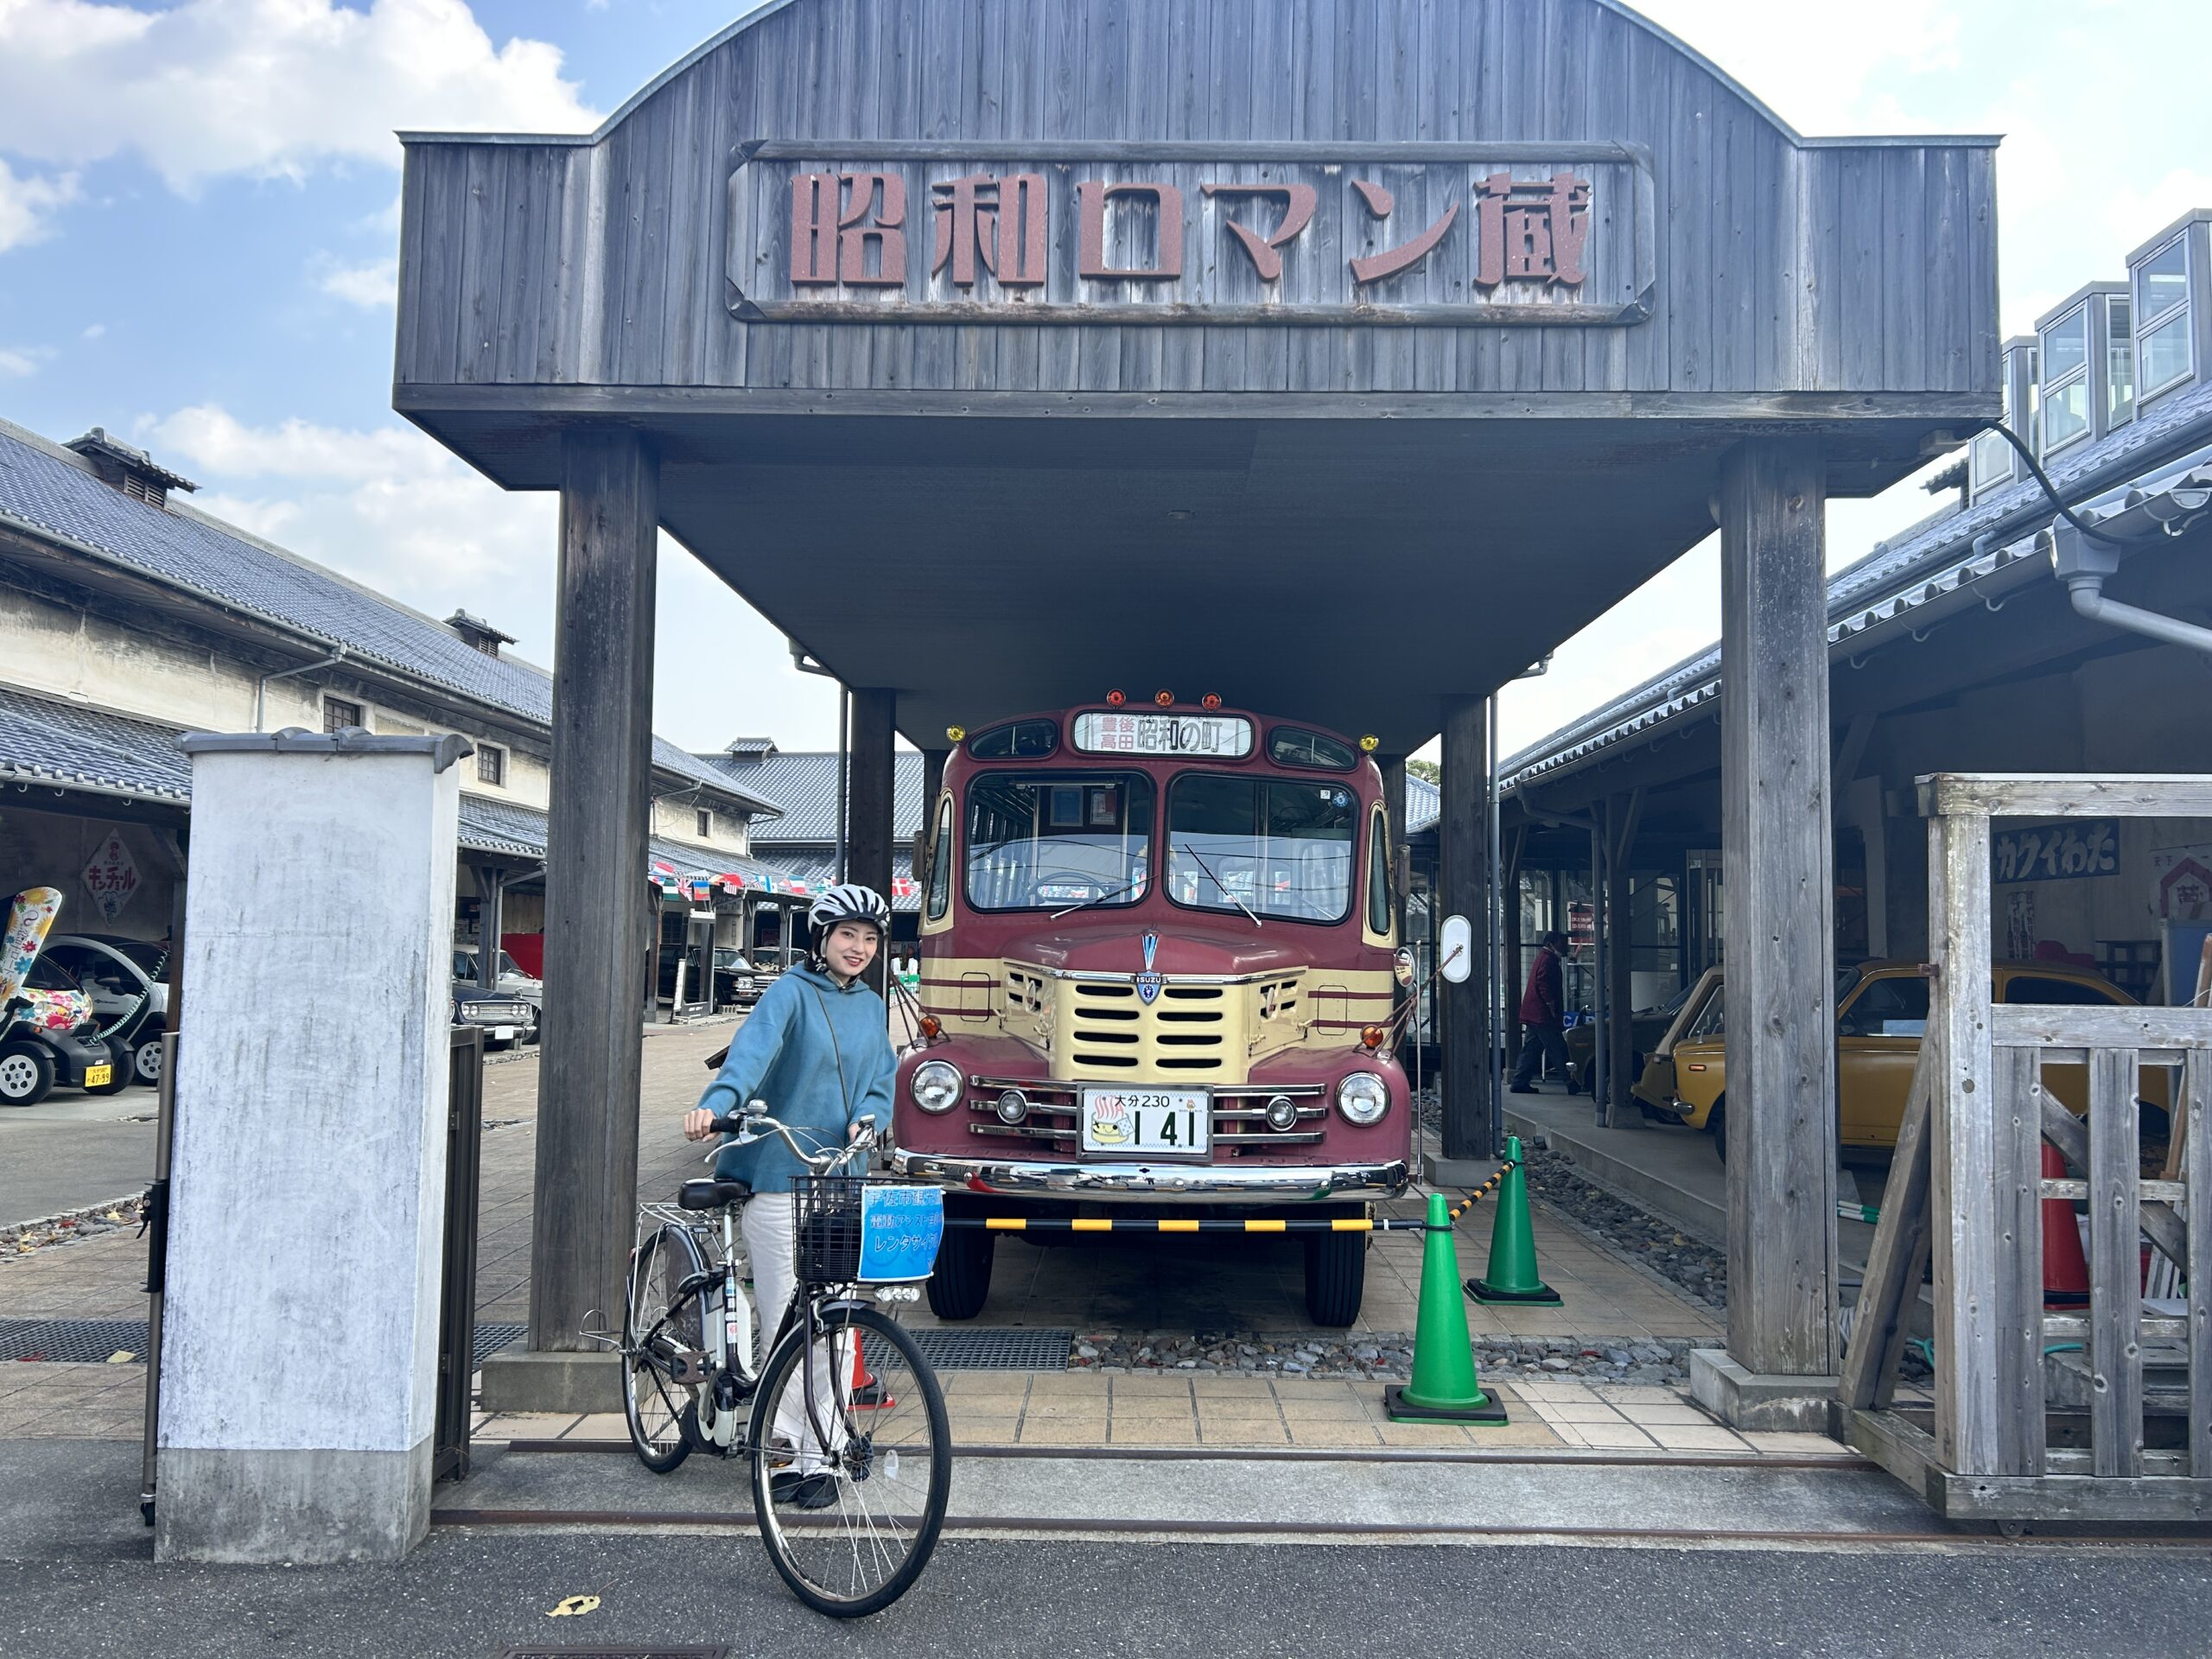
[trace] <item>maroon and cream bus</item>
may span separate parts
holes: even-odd
[[[920,925],[922,1039],[901,1059],[895,1092],[896,1170],[944,1185],[950,1215],[1126,1214],[1344,1217],[1406,1187],[1413,1145],[1409,1090],[1389,1041],[1394,1001],[1412,969],[1399,944],[1380,772],[1358,744],[1312,726],[1227,709],[1211,695],[1195,709],[1163,694],[1142,706],[1110,692],[1105,703],[949,733],[956,745],[925,828]],[[1308,1313],[1324,1325],[1351,1324],[1363,1291],[1365,1233],[1306,1233]],[[949,1228],[930,1294],[940,1317],[973,1318],[987,1298],[995,1235]]]

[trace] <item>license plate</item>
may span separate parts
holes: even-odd
[[[493,1027],[492,1033],[496,1040],[512,1040],[517,1036],[518,1027],[511,1025],[503,1025]]]
[[[1210,1095],[1204,1090],[1129,1090],[1086,1087],[1082,1092],[1081,1147],[1084,1152],[1129,1156],[1204,1158],[1211,1154]]]
[[[112,1069],[108,1064],[86,1066],[84,1075],[84,1086],[90,1088],[106,1085],[111,1081]]]

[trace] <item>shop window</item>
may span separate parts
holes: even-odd
[[[495,787],[505,787],[507,754],[504,748],[485,743],[479,746],[477,752],[477,773],[478,782]]]
[[[364,707],[359,702],[327,696],[323,701],[323,729],[325,733],[334,734],[349,728],[366,728]]]

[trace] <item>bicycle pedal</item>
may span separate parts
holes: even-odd
[[[686,1386],[699,1386],[709,1382],[715,1374],[715,1363],[705,1353],[695,1351],[683,1351],[677,1353],[668,1363],[668,1376],[672,1382]]]

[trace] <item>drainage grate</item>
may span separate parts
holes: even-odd
[[[1072,1329],[989,1328],[926,1328],[909,1331],[925,1357],[938,1370],[998,1370],[1058,1371],[1065,1370],[1075,1337]]]
[[[128,1352],[134,1363],[145,1363],[148,1338],[147,1323],[137,1320],[0,1320],[0,1360],[90,1363],[107,1363],[118,1352]],[[474,1363],[524,1338],[528,1326],[519,1323],[486,1322],[476,1325],[474,1338]]]

